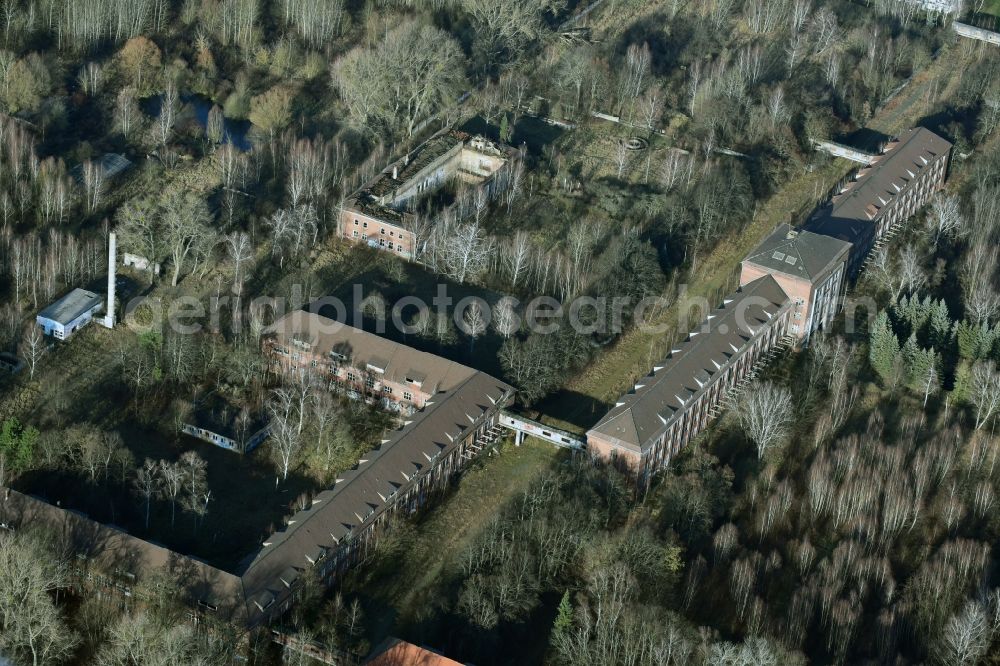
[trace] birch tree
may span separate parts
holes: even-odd
[[[234,275],[233,278],[233,292],[239,296],[242,292],[242,288],[244,276],[240,269],[253,258],[253,250],[248,233],[242,232],[234,232],[229,234],[225,238],[225,246],[230,260],[233,264]]]
[[[983,605],[975,601],[968,601],[960,610],[947,621],[942,632],[935,652],[940,663],[952,666],[975,666],[985,656],[990,646],[994,632]]]
[[[507,242],[501,246],[501,260],[508,279],[512,288],[516,289],[522,278],[526,275],[530,262],[532,246],[529,235],[523,230],[519,230]]]
[[[492,254],[492,242],[475,222],[457,225],[438,241],[438,251],[441,257],[441,265],[445,274],[460,284],[478,277],[487,266]]]
[[[508,338],[519,330],[520,326],[519,318],[515,307],[516,301],[513,297],[505,296],[498,300],[493,309],[492,323],[495,330],[504,338]]]
[[[31,322],[25,327],[20,346],[20,355],[27,365],[29,372],[29,378],[33,379],[38,364],[45,351],[46,345],[42,329],[35,322]]]
[[[178,99],[178,93],[176,83],[171,79],[167,84],[166,88],[160,99],[160,107],[156,122],[156,126],[157,136],[162,147],[165,147],[171,137],[176,119]]]
[[[750,385],[742,395],[737,408],[740,423],[748,437],[756,446],[759,458],[763,459],[765,454],[782,442],[788,434],[792,420],[793,412],[791,392],[787,388],[767,382]]]
[[[210,497],[207,480],[207,463],[195,451],[186,451],[180,458],[178,464],[183,471],[184,496],[183,501],[184,507],[194,515],[196,526],[198,518],[204,515],[207,510],[207,502]]]
[[[86,160],[82,166],[84,187],[86,196],[86,208],[88,212],[93,213],[100,205],[104,190],[105,175],[103,167],[100,162],[96,162],[91,160]]]
[[[295,416],[295,398],[291,391],[284,389],[277,389],[273,392],[267,408],[270,416],[270,435],[269,439],[274,460],[278,465],[282,480],[286,480],[293,460],[301,448],[302,438],[300,423],[302,415]]]
[[[933,201],[925,223],[926,231],[935,250],[943,238],[958,236],[962,231],[964,223],[957,196],[944,194],[939,194]]]
[[[470,353],[473,352],[475,340],[484,334],[489,323],[489,316],[484,310],[480,299],[476,299],[466,307],[462,317],[463,331],[469,338],[470,342]]]
[[[61,663],[71,658],[79,639],[67,626],[53,598],[57,591],[68,586],[66,574],[70,567],[59,555],[59,549],[55,543],[46,544],[27,531],[0,530],[0,604],[0,652],[19,663],[28,663],[36,665]]]
[[[133,486],[137,493],[144,499],[145,505],[145,530],[149,528],[151,502],[158,490],[159,480],[158,467],[156,462],[148,458],[144,462],[143,466],[136,471],[136,476],[133,482]]]
[[[164,460],[159,463],[158,467],[159,481],[160,479],[159,487],[161,494],[170,501],[171,509],[171,527],[175,525],[176,505],[184,488],[185,475],[184,468],[180,463],[171,463]]]
[[[991,361],[980,361],[973,366],[970,381],[970,400],[973,404],[975,412],[975,429],[978,430],[983,427],[1000,407],[1000,373],[997,372],[995,364]]]

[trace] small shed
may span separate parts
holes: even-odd
[[[45,334],[61,340],[67,339],[75,332],[90,322],[94,314],[104,306],[103,298],[95,293],[80,288],[76,288],[41,311],[36,318],[37,324],[43,328]]]

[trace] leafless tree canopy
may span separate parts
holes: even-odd
[[[791,393],[788,389],[768,382],[751,385],[741,397],[738,409],[740,422],[749,439],[755,443],[759,458],[763,459],[765,454],[783,442],[787,436],[792,422],[793,410]]]

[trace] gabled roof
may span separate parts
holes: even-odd
[[[79,288],[75,288],[64,296],[48,306],[38,313],[38,317],[50,320],[66,326],[83,314],[104,303],[102,297],[92,292]]]
[[[657,436],[679,418],[695,399],[715,382],[727,364],[741,356],[743,351],[766,329],[769,321],[790,306],[790,299],[770,274],[747,284],[725,299],[722,305],[711,312],[699,328],[694,331],[646,376],[638,380],[632,390],[619,398],[616,404],[587,435],[596,434],[614,441],[619,445],[640,452]]]
[[[787,224],[780,224],[775,231],[743,260],[773,271],[812,281],[823,275],[849,251],[850,243],[839,239],[806,231],[795,231]]]
[[[403,492],[442,457],[454,450],[466,433],[480,425],[482,417],[511,398],[514,390],[507,384],[474,369],[405,346],[309,312],[296,311],[276,322],[267,332],[283,340],[307,340],[320,354],[335,350],[350,358],[350,364],[384,365],[386,377],[399,378],[425,376],[422,390],[433,394],[423,409],[406,419],[400,428],[386,435],[379,446],[364,456],[356,467],[341,474],[333,487],[316,495],[311,507],[293,515],[285,528],[269,536],[259,550],[244,562],[242,579],[248,600],[247,613],[252,619],[259,611],[252,600],[277,596],[288,586],[284,580],[305,569],[327,552],[348,541],[392,503],[397,492]]]
[[[373,654],[364,666],[462,666],[461,663],[436,653],[432,651],[402,640],[390,637],[373,650]]]
[[[243,579],[248,599],[263,593],[277,594],[282,591],[282,577],[289,569],[304,570],[325,553],[347,542],[391,504],[397,492],[404,492],[418,475],[429,470],[439,458],[448,455],[471,428],[478,427],[479,421],[492,407],[511,394],[509,386],[483,373],[478,372],[451,390],[438,393],[429,405],[416,414],[399,429],[389,434],[378,447],[365,455],[356,467],[339,475],[333,487],[315,496],[312,506],[293,515],[285,528],[269,536],[261,547],[245,565]],[[248,614],[253,617],[255,608],[248,606]]]
[[[18,525],[40,520],[76,538],[64,540],[75,551],[91,554],[106,567],[127,567],[137,575],[164,567],[183,575],[185,600],[217,606],[219,616],[252,626],[260,621],[263,610],[280,598],[304,571],[328,552],[345,543],[376,519],[393,501],[395,493],[406,493],[436,462],[457,448],[464,434],[481,427],[483,417],[511,401],[513,388],[486,374],[346,326],[332,327],[329,320],[310,313],[294,312],[277,323],[275,331],[312,340],[324,350],[347,340],[362,360],[378,351],[392,362],[434,378],[429,402],[394,431],[387,433],[379,446],[337,479],[333,487],[316,495],[311,507],[292,516],[285,527],[266,538],[260,548],[246,558],[236,570],[230,573],[92,520],[80,514],[10,490],[0,489],[0,522]],[[341,330],[326,337],[327,330]]]
[[[390,381],[400,383],[416,383],[423,392],[451,390],[475,374],[476,370],[433,354],[423,352],[308,311],[299,310],[282,317],[265,331],[265,335],[272,336],[275,342],[293,352],[297,346],[307,346],[312,353],[341,361],[361,370],[367,369]]]
[[[858,173],[856,178],[843,191],[822,207],[807,221],[805,228],[816,233],[833,237],[850,242],[856,242],[869,233],[874,221],[880,217],[895,198],[904,194],[922,171],[939,159],[946,157],[952,147],[951,143],[927,129],[918,127],[909,130],[888,144],[882,154]]]
[[[145,573],[156,570],[169,572],[173,581],[178,585],[182,601],[191,605],[201,603],[214,607],[221,618],[239,623],[245,622],[242,582],[238,576],[216,568],[200,560],[174,552],[160,545],[134,536],[113,526],[94,521],[82,513],[57,507],[41,499],[7,488],[0,487],[0,522],[6,526],[19,528],[41,523],[54,532],[67,550],[88,561],[95,562],[101,569],[130,579],[141,578]]]

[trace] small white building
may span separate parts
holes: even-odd
[[[134,268],[139,271],[150,271],[158,276],[161,271],[161,265],[157,262],[152,262],[144,256],[126,252],[122,256],[122,265]]]
[[[61,340],[69,338],[73,333],[89,323],[93,318],[94,314],[104,306],[104,301],[102,297],[92,292],[80,288],[76,288],[38,313],[36,320],[37,324],[43,328],[45,334]]]

